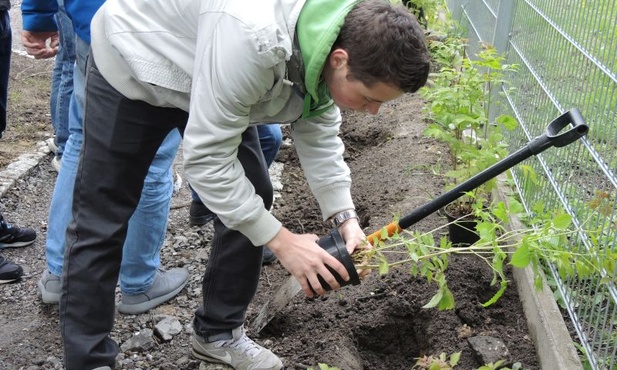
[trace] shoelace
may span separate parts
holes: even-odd
[[[234,348],[242,352],[247,354],[252,357],[257,356],[261,350],[261,347],[243,333],[243,334],[239,339],[235,340],[222,341],[217,347],[229,347]]]

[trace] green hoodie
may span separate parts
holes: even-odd
[[[326,60],[334,43],[338,37],[346,16],[353,7],[363,0],[307,0],[299,16],[296,29],[299,44],[305,68],[305,85],[306,93],[303,110],[302,118],[307,118],[319,115],[330,108],[333,103],[328,89],[321,76]]]

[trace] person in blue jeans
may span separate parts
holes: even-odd
[[[160,252],[165,236],[173,184],[171,166],[177,152],[181,138],[177,129],[169,133],[156,153],[147,174],[139,204],[126,228],[126,239],[121,261],[120,273],[121,303],[117,306],[120,313],[135,314],[147,311],[172,298],[179,293],[188,281],[188,272],[185,268],[162,269],[160,265]],[[99,1],[96,8],[91,0],[87,4],[67,3],[67,11],[72,20],[76,36],[75,41],[76,61],[73,76],[73,93],[70,98],[69,113],[69,135],[62,157],[62,166],[57,178],[51,202],[46,245],[47,266],[38,284],[43,303],[58,303],[61,295],[61,279],[63,269],[67,227],[72,220],[73,191],[83,136],[83,122],[86,63],[90,39],[89,22],[94,13],[103,2]],[[28,53],[39,59],[55,55],[54,49],[44,43],[57,35],[57,29],[53,16],[57,13],[58,5],[55,0],[42,1],[36,0],[27,0],[22,3],[23,26],[22,42]]]
[[[52,161],[52,165],[57,172],[60,167],[65,145],[69,135],[68,125],[69,119],[69,104],[73,89],[73,70],[75,62],[75,35],[72,22],[68,16],[64,4],[64,0],[58,0],[58,11],[54,17],[58,28],[59,44],[58,50],[55,57],[54,68],[52,72],[52,81],[50,103],[50,111],[52,124],[55,136],[53,144],[50,148],[55,155]]]
[[[0,0],[0,138],[2,138],[2,132],[6,129],[7,119],[8,84],[11,60],[12,34],[10,23],[9,9],[11,8],[10,0]]]

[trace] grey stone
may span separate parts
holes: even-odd
[[[511,357],[509,351],[504,342],[497,338],[488,336],[477,336],[468,338],[468,341],[474,350],[477,357],[482,364],[494,363],[500,360],[504,360],[504,364],[509,364],[511,361]]]
[[[182,332],[182,325],[178,319],[173,317],[165,317],[155,325],[155,331],[158,336],[165,342],[171,341],[174,336]]]
[[[121,345],[121,349],[123,352],[128,351],[135,351],[139,352],[144,351],[151,349],[157,345],[153,337],[153,331],[150,329],[143,329]]]

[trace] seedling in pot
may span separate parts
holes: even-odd
[[[501,297],[508,285],[508,281],[504,269],[506,263],[516,268],[524,268],[531,266],[538,280],[541,276],[539,262],[543,259],[554,264],[562,276],[584,278],[593,276],[605,269],[615,268],[617,254],[610,255],[600,253],[600,248],[582,253],[564,249],[563,246],[568,244],[568,239],[576,237],[579,230],[572,227],[571,217],[563,212],[550,217],[542,216],[529,220],[533,227],[511,230],[507,229],[509,214],[523,213],[523,207],[517,202],[511,199],[509,210],[502,201],[492,209],[481,214],[482,219],[477,228],[480,238],[476,243],[468,246],[454,248],[447,237],[434,238],[446,224],[424,233],[417,231],[402,231],[388,237],[386,229],[381,240],[374,242],[372,248],[363,249],[352,255],[357,269],[368,269],[377,270],[381,274],[387,274],[392,268],[404,268],[414,277],[420,276],[437,285],[437,292],[423,308],[453,309],[455,305],[454,297],[448,286],[445,273],[449,263],[449,256],[453,254],[476,256],[481,259],[491,268],[493,276],[490,286],[497,286],[497,292],[487,301],[481,304],[485,307],[492,305]]]

